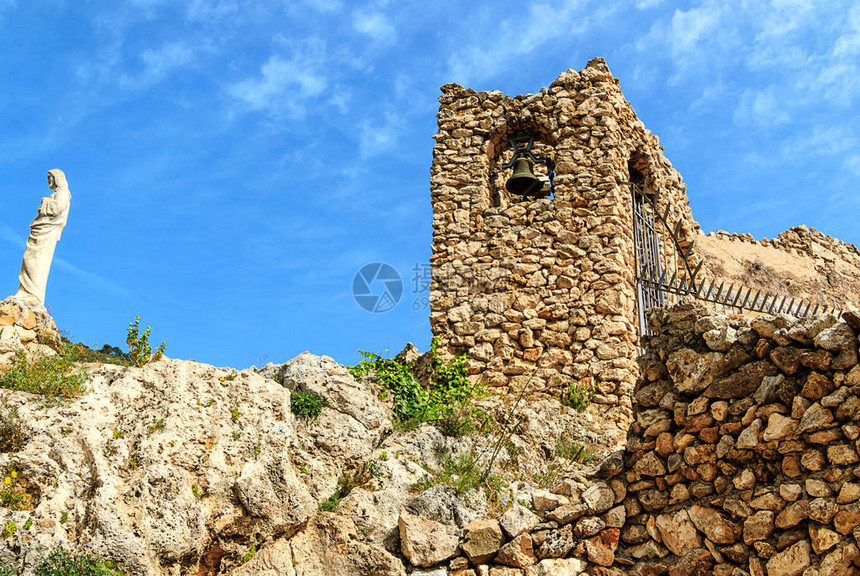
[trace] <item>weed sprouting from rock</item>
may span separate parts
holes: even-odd
[[[88,378],[86,370],[76,367],[72,354],[61,353],[29,360],[24,352],[20,352],[13,360],[11,367],[0,375],[0,387],[14,390],[43,395],[51,398],[60,397],[73,397],[82,394],[85,390],[85,384]]]
[[[483,490],[491,501],[497,500],[499,492],[502,486],[502,480],[497,476],[484,474],[484,469],[478,462],[480,455],[472,451],[454,455],[440,454],[442,467],[428,477],[412,486],[413,491],[419,492],[427,489],[437,484],[443,484],[453,487],[456,492],[461,495],[473,490]]]
[[[164,340],[153,355],[149,339],[151,329],[148,325],[142,333],[140,331],[140,317],[136,316],[133,322],[130,322],[127,331],[127,344],[129,349],[128,356],[133,364],[140,367],[151,361],[156,360],[162,356],[166,347]]]
[[[324,405],[322,400],[319,395],[313,392],[305,392],[298,390],[291,393],[291,412],[298,417],[303,418],[310,418],[315,419],[322,411]]]
[[[584,412],[591,403],[594,397],[596,389],[590,378],[577,383],[575,382],[568,385],[566,398],[567,404],[579,412]]]
[[[10,538],[16,533],[17,529],[17,525],[15,521],[10,519],[4,525],[2,530],[2,534],[0,534],[4,540]]]
[[[7,468],[0,489],[0,506],[12,510],[30,510],[34,509],[36,502],[34,495],[27,491],[24,483],[22,483],[18,471],[13,468]]]
[[[416,426],[422,422],[431,422],[438,426],[444,435],[461,436],[475,431],[484,432],[494,424],[492,416],[472,405],[472,400],[485,394],[482,385],[469,382],[466,354],[444,361],[438,356],[438,340],[434,339],[430,349],[431,373],[430,382],[423,386],[415,374],[416,368],[413,362],[402,362],[397,359],[387,359],[371,352],[359,351],[364,358],[358,365],[348,368],[354,376],[368,375],[372,372],[382,386],[381,397],[392,397],[395,419],[401,426],[407,428]]]
[[[320,511],[330,512],[335,510],[342,499],[346,497],[354,488],[363,487],[370,483],[372,479],[379,477],[380,473],[376,462],[371,460],[362,465],[350,472],[344,474],[339,478],[335,492],[327,499],[319,503],[318,507]]]
[[[124,572],[118,569],[114,563],[79,549],[69,549],[59,546],[38,563],[33,573],[34,576],[123,576]]]
[[[24,445],[26,438],[21,421],[18,415],[17,409],[13,407],[0,414],[0,452],[5,453],[19,451]]]
[[[555,448],[555,454],[559,457],[586,465],[592,462],[594,458],[593,454],[583,445],[573,441],[566,437],[562,437],[557,441]]]

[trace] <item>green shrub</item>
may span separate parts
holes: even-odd
[[[157,431],[160,431],[164,430],[165,426],[163,419],[158,419],[151,424],[147,426],[147,435],[151,435]]]
[[[346,497],[354,488],[366,486],[372,479],[379,476],[379,472],[375,461],[369,461],[351,472],[343,475],[338,479],[337,487],[334,493],[327,499],[318,505],[319,511],[334,511],[337,507],[342,499]]]
[[[413,490],[422,491],[437,484],[443,484],[453,487],[458,494],[462,494],[472,490],[483,489],[491,500],[496,497],[503,484],[498,477],[491,475],[486,476],[477,461],[478,457],[473,451],[453,456],[443,455],[442,460],[442,468],[430,477],[414,485]]]
[[[4,476],[0,485],[0,506],[13,510],[31,510],[35,508],[36,500],[33,494],[29,493],[24,484],[20,482],[19,473],[11,467],[6,469]]]
[[[74,362],[88,362],[128,366],[132,364],[130,356],[117,347],[106,344],[99,349],[96,349],[96,345],[89,347],[81,343],[74,343],[64,336],[62,338],[62,345],[66,355],[70,357]]]
[[[153,355],[149,341],[151,329],[148,325],[142,334],[140,331],[140,319],[137,315],[133,322],[129,323],[127,331],[127,344],[129,349],[128,356],[133,365],[142,366],[151,361],[157,359],[164,353],[166,346],[164,340]]]
[[[253,559],[257,552],[256,544],[252,543],[249,547],[246,553],[245,553],[240,561],[240,565],[243,565]]]
[[[0,452],[5,453],[19,451],[23,446],[26,439],[18,413],[16,408],[9,408],[4,413],[0,413]]]
[[[586,408],[590,405],[594,397],[596,390],[592,379],[587,379],[577,383],[571,383],[567,389],[567,403],[578,412],[584,412]]]
[[[341,498],[336,490],[329,498],[324,501],[320,502],[318,506],[318,510],[322,512],[332,512],[336,509],[340,502]]]
[[[34,576],[123,576],[124,572],[118,569],[114,563],[79,549],[69,549],[59,546],[38,563],[33,573]]]
[[[13,520],[8,520],[3,527],[1,536],[4,540],[9,538],[13,536],[17,531],[17,523]]]
[[[63,353],[39,358],[29,362],[24,352],[20,352],[13,360],[11,367],[0,375],[0,387],[20,391],[52,397],[71,397],[81,395],[85,390],[85,386],[88,376],[86,370],[76,367],[73,356],[65,353],[65,348]]]
[[[323,409],[323,402],[319,395],[313,392],[305,392],[297,390],[291,393],[291,413],[299,417],[317,418]]]
[[[354,376],[367,375],[372,371],[383,388],[383,396],[391,396],[394,406],[394,415],[397,422],[406,428],[425,422],[435,423],[446,436],[459,436],[476,431],[484,432],[495,424],[492,416],[481,410],[472,406],[472,400],[484,394],[482,386],[469,383],[465,354],[446,362],[440,359],[437,352],[438,340],[433,339],[430,352],[432,373],[431,381],[427,387],[423,387],[414,373],[414,366],[410,363],[402,363],[394,359],[385,359],[371,352],[359,351],[364,358],[358,365],[348,368]]]
[[[586,465],[593,461],[594,457],[587,447],[578,443],[574,442],[567,438],[563,437],[558,440],[555,449],[556,455],[563,458]]]

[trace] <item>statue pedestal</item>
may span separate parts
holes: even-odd
[[[22,351],[29,352],[44,351],[45,346],[51,347],[59,344],[60,338],[55,321],[41,304],[13,297],[8,297],[0,303],[0,365],[6,364],[17,354]]]

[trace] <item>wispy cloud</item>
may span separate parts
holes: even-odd
[[[26,238],[17,233],[8,225],[0,223],[0,238],[7,243],[19,247],[23,252],[23,248],[26,241]]]
[[[656,51],[668,54],[675,68],[675,74],[669,79],[671,83],[676,84],[692,71],[700,70],[703,62],[713,57],[714,53],[726,53],[738,48],[740,41],[737,34],[736,25],[731,18],[730,4],[715,0],[708,0],[700,5],[686,10],[675,9],[670,19],[662,19],[655,22],[643,37],[635,41],[636,48],[641,52]]]
[[[359,10],[354,13],[353,18],[353,26],[355,30],[370,37],[377,44],[386,46],[394,43],[397,38],[397,33],[395,28],[384,14],[379,12],[368,12],[365,10]]]
[[[376,122],[365,119],[359,125],[359,146],[360,156],[364,159],[389,152],[398,144],[400,135],[404,127],[404,122],[402,117],[391,111],[387,111],[382,122]]]
[[[497,27],[486,25],[490,29],[474,37],[482,39],[455,52],[448,59],[449,77],[458,82],[468,84],[477,80],[493,77],[510,64],[512,59],[539,51],[544,46],[561,37],[565,37],[569,40],[587,30],[591,19],[584,9],[588,0],[571,0],[559,6],[542,2],[530,4],[525,14],[519,14],[514,18],[502,20]]]
[[[240,3],[236,0],[191,0],[186,3],[186,15],[189,20],[211,22],[215,20],[222,20],[226,18],[234,18],[240,14]]]
[[[133,90],[146,89],[162,81],[174,71],[187,65],[195,59],[196,49],[184,42],[171,42],[155,49],[146,49],[139,55],[139,59],[143,66],[141,71],[135,74],[125,73],[120,76],[119,81],[120,86]]]
[[[854,174],[860,176],[860,155],[856,155],[848,158],[845,162],[845,167]]]
[[[634,3],[636,7],[641,10],[645,10],[655,8],[661,5],[664,0],[636,0]]]
[[[349,106],[353,96],[351,89],[345,86],[335,86],[329,99],[329,104],[336,109],[342,114],[346,114],[349,110]]]
[[[311,39],[296,46],[289,56],[273,55],[261,66],[259,75],[235,83],[228,88],[228,92],[231,96],[245,102],[253,111],[265,110],[277,117],[284,117],[296,119],[304,117],[306,101],[320,95],[328,86],[329,82],[326,70],[326,45],[322,40]]]
[[[764,89],[748,89],[743,91],[738,104],[735,110],[734,117],[736,123],[742,126],[771,127],[789,122],[792,118],[784,103],[784,96],[778,86],[769,86]]]
[[[335,12],[342,8],[342,2],[339,0],[302,0],[302,3],[307,6],[318,11],[326,13]]]
[[[809,132],[804,132],[785,142],[780,146],[780,151],[785,161],[805,156],[833,156],[857,149],[858,145],[858,137],[842,126],[824,127],[817,126]]]

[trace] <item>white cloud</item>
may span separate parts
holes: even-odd
[[[570,0],[561,6],[541,2],[529,4],[526,14],[518,13],[516,17],[500,21],[497,29],[480,33],[476,29],[474,35],[479,41],[453,53],[449,58],[448,63],[450,70],[446,76],[465,85],[479,79],[491,78],[510,66],[517,57],[532,54],[547,44],[562,37],[568,40],[585,32],[591,21],[585,10],[587,0]],[[604,8],[605,12],[609,12],[610,8]]]
[[[731,8],[731,3],[709,0],[699,6],[685,11],[676,9],[669,20],[661,20],[652,25],[647,34],[634,43],[639,52],[652,51],[669,54],[677,73],[669,79],[671,83],[676,84],[693,72],[706,70],[712,61],[720,55],[739,51],[741,42]]]
[[[195,57],[195,49],[185,43],[173,42],[156,49],[147,49],[140,54],[139,59],[143,65],[143,70],[137,74],[123,74],[119,79],[120,86],[131,89],[144,89],[152,86],[162,81],[175,70],[192,62]]]
[[[643,10],[648,9],[655,8],[659,6],[663,3],[663,0],[636,0],[635,3],[636,8]]]
[[[772,85],[762,90],[750,89],[744,90],[734,113],[734,119],[737,124],[744,126],[771,127],[787,123],[792,119],[785,104],[784,93],[776,86]]]
[[[668,62],[672,69],[669,82],[675,85],[684,84],[698,91],[702,96],[688,107],[693,113],[719,101],[734,108],[734,122],[744,127],[771,128],[793,122],[813,124],[822,107],[835,106],[849,109],[860,96],[860,5],[854,0],[834,0],[825,4],[812,0],[772,0],[766,3],[737,0],[706,0],[687,10],[677,9],[653,24],[646,35],[634,43],[644,58],[657,62]],[[846,122],[856,126],[854,115],[845,115]]]
[[[306,101],[323,93],[328,86],[328,80],[325,70],[325,44],[320,41],[309,41],[288,56],[273,55],[261,67],[259,77],[245,79],[230,86],[227,90],[232,97],[245,101],[253,110],[266,110],[276,116],[298,118],[304,117]]]
[[[836,40],[833,51],[834,56],[839,57],[851,57],[860,54],[860,4],[857,4],[850,12],[847,20],[848,28],[845,33]]]
[[[234,18],[240,14],[240,3],[236,0],[189,0],[186,6],[186,14],[189,20],[210,22],[214,20],[222,20],[226,18]]]
[[[399,137],[404,126],[403,118],[392,112],[386,112],[384,122],[372,122],[366,119],[359,124],[359,152],[362,159],[384,154],[392,150],[399,143]]]
[[[722,101],[726,94],[726,87],[722,79],[717,79],[715,83],[710,85],[705,86],[700,97],[692,102],[689,106],[689,111],[694,112],[698,112],[710,108],[713,104],[718,104]]]
[[[349,110],[349,105],[352,99],[352,91],[348,88],[340,85],[335,87],[329,100],[329,104],[338,110],[342,114],[346,114]]]
[[[342,2],[339,0],[303,0],[303,4],[304,4],[320,12],[334,12],[340,10],[342,7]]]
[[[860,156],[853,156],[846,159],[845,163],[845,167],[854,174],[860,176]]]
[[[711,36],[720,29],[720,25],[723,18],[723,12],[721,6],[707,5],[698,8],[694,8],[687,11],[676,10],[671,21],[671,45],[676,57],[698,50],[702,41]]]
[[[369,13],[365,11],[356,11],[353,17],[353,26],[355,30],[369,36],[375,43],[386,46],[392,44],[396,41],[397,35],[396,30],[385,15],[379,12]]]
[[[858,138],[843,127],[839,126],[827,128],[817,126],[809,132],[804,131],[796,135],[793,139],[783,143],[780,149],[782,156],[786,161],[805,156],[836,156],[857,148]]]

